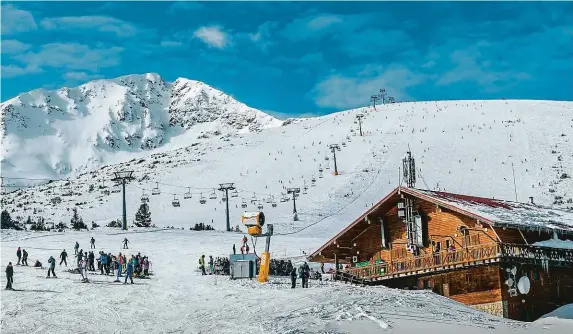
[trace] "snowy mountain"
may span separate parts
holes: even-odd
[[[154,149],[161,148],[183,136],[185,140],[218,136],[228,136],[259,131],[263,129],[283,125],[281,121],[235,100],[231,97],[201,82],[180,78],[172,83],[166,82],[157,74],[148,73],[143,75],[130,75],[108,80],[92,81],[75,88],[64,88],[54,91],[39,89],[20,95],[1,104],[2,126],[2,171],[4,176],[61,178],[110,163],[126,161],[134,156],[147,155]]]
[[[51,183],[11,193],[3,197],[3,205],[20,221],[42,215],[47,220],[69,222],[72,208],[77,207],[84,220],[106,224],[110,221],[121,217],[121,194],[111,180],[115,170],[133,170],[136,179],[127,185],[127,214],[130,222],[139,207],[141,197],[149,196],[153,223],[162,228],[167,225],[188,228],[199,222],[211,224],[220,231],[225,229],[225,205],[217,188],[224,182],[234,182],[237,190],[229,195],[231,226],[239,225],[243,210],[263,210],[278,234],[294,233],[301,236],[311,236],[326,240],[399,184],[399,169],[406,151],[410,148],[416,161],[417,175],[416,187],[493,198],[528,202],[531,196],[536,203],[563,208],[573,208],[573,146],[570,141],[573,134],[573,103],[544,101],[504,101],[458,101],[401,103],[351,110],[316,118],[300,119],[276,128],[278,122],[271,118],[257,117],[261,130],[238,135],[219,136],[197,139],[197,131],[206,131],[202,123],[191,126],[192,136],[186,134],[170,137],[170,141],[149,155],[140,154],[137,158],[79,174],[76,178]],[[301,187],[301,194],[295,203],[300,221],[292,221],[293,197],[285,195],[288,187]],[[334,176],[333,156],[327,144],[339,144],[340,150],[336,152],[338,176]],[[22,156],[27,148],[20,147],[18,153],[8,149],[10,158]],[[364,135],[360,136],[356,116],[364,113],[362,124]],[[71,144],[81,146],[81,135],[75,142],[68,139]],[[176,105],[186,104],[180,99],[170,99]],[[5,184],[18,184],[19,180],[5,180]],[[193,119],[177,118],[177,122],[187,122]],[[52,204],[54,198],[60,198],[62,203]],[[319,243],[306,246],[308,251]],[[180,202],[180,207],[173,206],[173,201]]]

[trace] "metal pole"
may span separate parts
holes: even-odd
[[[229,231],[230,231],[230,225],[229,208],[229,203],[228,188],[225,189],[226,203],[226,230]]]
[[[337,151],[333,148],[334,162],[335,171],[334,175],[338,175],[337,167],[336,154],[335,152]]]
[[[293,191],[293,213],[297,214],[295,213],[297,213],[296,206],[296,192]]]
[[[123,230],[127,230],[127,226],[126,211],[126,201],[125,186],[125,182],[126,182],[125,178],[122,179],[123,197]]]
[[[361,118],[359,118],[359,124],[360,136],[364,136],[363,135],[361,127]]]

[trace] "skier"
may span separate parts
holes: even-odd
[[[17,265],[21,265],[20,264],[22,253],[21,249],[19,246],[17,252],[18,261]]]
[[[121,277],[121,263],[120,265],[121,253],[120,256],[113,262],[115,266],[116,274],[116,280],[113,282],[120,282],[119,278]]]
[[[79,247],[79,243],[76,241],[74,248],[75,253],[73,254],[76,255],[77,255]]]
[[[86,270],[95,271],[94,263],[95,257],[95,256],[93,252],[94,251],[90,251],[90,252],[88,256],[88,268],[86,268]]]
[[[233,252],[234,256],[236,253],[236,248],[234,243],[233,245]]]
[[[7,283],[6,290],[11,289],[9,290],[13,290],[12,286],[13,282],[13,267],[11,262],[10,261],[7,267],[6,266],[6,271]]]
[[[50,265],[48,271],[46,279],[50,277],[50,271],[53,274],[54,278],[58,278],[57,277],[54,271],[55,267],[56,260],[52,257],[54,256],[50,256],[48,262]]]
[[[62,263],[66,263],[65,264],[67,268],[67,253],[64,249],[60,255],[61,260],[60,265],[61,267]]]
[[[149,271],[150,263],[147,257],[144,257],[143,265],[144,267],[144,276],[148,276],[149,275]]]
[[[132,277],[133,275],[133,269],[134,269],[133,265],[133,261],[129,261],[127,265],[127,268],[125,280],[124,284],[127,284],[127,279],[129,278],[131,282],[131,284],[134,284]]]
[[[84,260],[80,260],[78,263],[78,270],[82,278],[81,282],[88,283],[89,283],[88,277],[87,276],[86,265],[86,261]]]
[[[123,244],[123,249],[128,249],[128,242],[129,242],[127,238],[124,238],[123,242],[124,246]]]
[[[291,287],[293,290],[296,286],[297,272],[296,267],[293,267],[290,274],[291,278]]]
[[[92,237],[90,241],[90,248],[95,248],[93,249],[97,248],[95,246],[95,239]]]
[[[22,249],[22,265],[28,266],[27,260],[28,256],[28,253],[24,250],[26,249]]]
[[[77,258],[78,267],[79,267],[79,263],[82,261],[83,257],[83,249],[82,249],[78,251],[76,256]]]
[[[205,268],[205,255],[202,255],[199,260],[199,264],[202,274],[202,275],[206,275]]]
[[[212,275],[214,272],[214,261],[212,255],[209,256],[209,261],[208,263],[210,268],[210,272],[209,275]]]
[[[302,268],[302,282],[303,288],[308,288],[308,281],[310,274],[310,269],[306,261],[303,265]]]
[[[325,274],[324,267],[324,263],[321,263],[321,270],[322,274]]]
[[[104,268],[108,267],[107,266],[107,256],[105,253],[101,252],[100,251],[100,256],[98,260],[99,260],[101,264],[100,269],[101,269],[100,274],[103,275],[104,275]],[[106,270],[107,272],[107,269]]]

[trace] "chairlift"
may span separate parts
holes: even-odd
[[[108,196],[110,195],[110,191],[107,189],[106,189],[102,191],[102,194]]]
[[[217,197],[215,190],[214,188],[213,191],[210,195],[209,198],[212,199],[216,199]]]
[[[286,202],[286,196],[285,198],[284,196],[280,198],[280,202],[284,202],[282,203]]]
[[[328,163],[325,167],[325,169],[329,170],[330,169],[330,165]]]
[[[343,141],[341,144],[343,147],[346,147],[346,142]]]
[[[319,178],[323,178],[323,174],[321,173],[319,173]],[[320,172],[322,172],[321,170]]]
[[[305,195],[307,194],[307,189],[309,188],[305,186],[303,190],[302,194],[306,194]]]
[[[152,189],[152,195],[159,195],[161,192],[159,188],[158,183],[156,183],[156,187]]]
[[[200,201],[199,199],[200,204],[204,204],[206,203],[206,199],[204,197],[202,193],[200,195]]]
[[[172,205],[175,207],[180,207],[180,203],[175,194],[174,196],[174,200],[173,198]]]
[[[323,172],[323,169],[320,165],[318,170],[320,174],[321,173]]]
[[[116,183],[112,188],[112,192],[111,190],[112,193],[117,193],[121,192],[121,188],[120,188],[119,184]]]
[[[188,188],[188,192],[184,193],[184,199],[188,199],[192,198],[192,194],[191,193],[190,188]]]
[[[253,203],[257,202],[257,198],[255,193],[254,193],[252,198],[251,199],[251,204],[255,204]]]
[[[222,197],[222,202],[226,202],[227,200],[227,198],[224,194]]]
[[[258,207],[257,205],[258,210],[262,210],[263,208],[263,204],[259,202]]]
[[[270,203],[269,204],[273,202],[272,196],[270,196],[266,199],[266,203]]]
[[[329,160],[329,156],[327,155],[325,155],[325,159],[324,157],[325,161],[328,161]]]
[[[272,205],[273,208],[276,208],[277,206],[277,205],[276,201],[273,200],[271,205]]]
[[[242,208],[247,208],[247,204],[245,200],[243,198],[241,205]]]
[[[236,189],[231,193],[231,197],[238,197],[238,195],[239,195],[237,190]]]

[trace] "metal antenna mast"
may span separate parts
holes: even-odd
[[[230,232],[230,226],[229,207],[229,200],[228,191],[231,190],[235,190],[234,183],[221,183],[220,186],[219,191],[224,191],[226,200],[225,199],[226,205],[226,230]]]
[[[357,121],[358,119],[359,124],[359,128],[360,136],[363,136],[361,125],[362,119],[364,116],[364,114],[357,114],[356,117]]]
[[[416,187],[415,186],[416,180],[415,161],[413,157],[412,156],[410,149],[409,149],[407,153],[407,155],[403,160],[403,174],[407,187],[412,188]]]
[[[329,147],[332,153],[333,153],[334,167],[335,168],[334,175],[337,176],[338,174],[337,166],[336,153],[337,150],[340,151],[340,148],[338,144],[330,144]]]
[[[122,192],[123,204],[122,208],[123,218],[122,229],[127,230],[126,206],[126,200],[125,189],[126,181],[129,181],[135,179],[132,175],[134,171],[121,171],[119,172],[114,172],[114,176],[116,176],[111,180],[113,181],[122,183]]]
[[[298,221],[298,217],[296,207],[296,198],[300,192],[300,188],[287,188],[287,193],[293,195],[293,207],[294,221]]]

